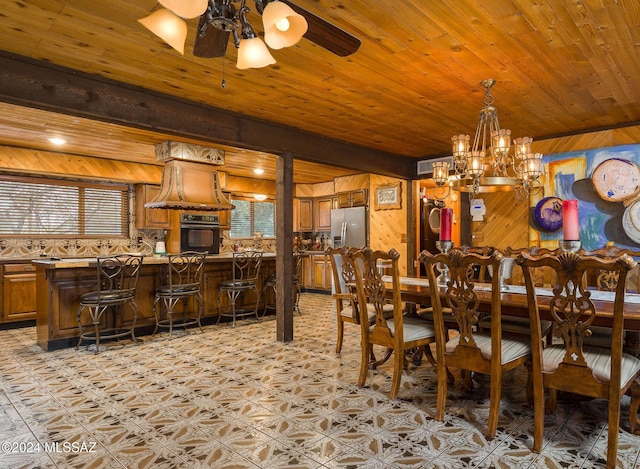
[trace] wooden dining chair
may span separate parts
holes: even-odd
[[[536,256],[548,254],[557,255],[562,251],[558,248],[554,249],[542,248],[535,246],[515,248],[509,246],[504,249],[504,255],[516,258],[521,253],[525,252],[531,255]],[[554,274],[551,269],[545,268],[538,268],[532,270],[533,277],[535,286],[543,287],[545,284],[550,285],[554,282],[553,276]],[[524,281],[521,276],[519,284],[523,285]]]
[[[344,333],[344,324],[348,323],[360,325],[360,321],[355,280],[355,269],[353,263],[352,254],[356,252],[359,248],[343,246],[338,248],[328,248],[324,251],[329,257],[332,271],[333,281],[333,297],[336,301],[337,323],[337,330],[338,334],[336,346],[336,353],[340,353],[342,348]],[[367,315],[369,324],[375,323],[375,310],[373,305],[367,302]],[[383,306],[385,315],[388,319],[393,316],[393,305],[389,303]],[[372,349],[371,358],[372,367],[379,363],[376,359]]]
[[[502,329],[503,333],[519,335],[530,337],[530,323],[528,317],[507,316],[503,316],[502,321]],[[515,258],[520,252],[527,252],[533,254],[560,254],[560,249],[551,250],[546,248],[540,248],[534,246],[527,248],[515,248],[507,247],[503,255]],[[538,268],[540,269],[532,269],[535,285],[541,287],[554,275],[550,273],[550,269]],[[553,336],[553,322],[542,319],[541,324],[542,335],[546,338],[544,344],[551,344]],[[490,330],[491,322],[491,318],[484,318],[479,321],[478,325],[479,329]]]
[[[360,325],[360,318],[357,306],[357,297],[355,289],[355,273],[351,259],[346,256],[350,252],[355,252],[356,248],[343,246],[336,248],[327,248],[325,252],[329,258],[330,262],[333,280],[333,297],[336,303],[337,323],[337,332],[336,353],[340,353],[342,348],[344,333],[344,324],[347,323]],[[374,316],[372,313],[368,321],[372,321]]]
[[[438,388],[435,420],[441,421],[444,419],[447,395],[447,366],[463,370],[464,381],[463,385],[466,390],[472,390],[472,372],[487,374],[490,379],[490,409],[488,423],[485,434],[489,437],[495,436],[498,423],[503,373],[525,363],[530,357],[530,344],[528,338],[516,336],[511,337],[503,336],[502,331],[500,288],[499,276],[494,275],[491,284],[491,305],[490,309],[491,327],[489,331],[475,330],[481,313],[479,309],[480,303],[474,281],[468,278],[467,273],[470,265],[492,266],[496,273],[503,256],[497,251],[487,257],[474,253],[465,254],[459,249],[454,249],[445,254],[433,255],[424,251],[423,261],[429,276],[429,285],[435,285],[436,279],[432,266],[437,263],[444,263],[449,269],[451,279],[444,288],[442,299],[440,289],[430,288],[431,302],[434,308],[436,336],[436,356],[438,376]],[[445,334],[443,302],[450,309],[458,325],[459,335],[450,339]]]
[[[393,373],[390,396],[394,400],[398,395],[403,371],[407,363],[405,358],[408,351],[427,347],[435,340],[435,331],[431,325],[417,317],[405,316],[402,306],[398,262],[400,255],[394,248],[388,252],[364,248],[348,254],[353,262],[360,320],[362,352],[358,386],[365,386],[371,363],[369,359],[376,344],[393,353]],[[379,261],[388,262],[387,274],[391,276],[391,287],[390,304],[388,300],[387,287],[378,266]],[[375,315],[373,324],[369,323],[368,311],[371,307]],[[389,304],[391,308],[392,316],[389,316]]]
[[[479,265],[470,265],[467,274],[470,280],[474,280],[480,283],[484,283],[490,280],[491,275],[487,266]],[[475,253],[483,256],[487,256],[492,254],[495,248],[491,246],[475,246],[461,245],[460,250],[464,253]]]
[[[594,256],[606,259],[614,259],[624,254],[637,258],[640,257],[640,252],[613,245],[605,245],[604,247],[588,250],[581,249],[579,252],[581,255]],[[603,291],[615,291],[619,281],[619,272],[615,271],[603,270],[598,269],[587,282],[589,285],[593,281],[594,287]],[[593,326],[591,335],[585,338],[585,343],[592,345],[609,347],[611,340],[611,328]],[[625,341],[624,351],[640,357],[640,350],[637,345],[640,333],[633,331],[624,331]],[[638,282],[640,279],[638,272],[640,265],[636,265],[632,270],[628,272],[625,287],[627,293],[639,291]],[[635,277],[635,281],[631,281],[631,277]]]
[[[534,409],[534,451],[539,452],[543,446],[544,413],[554,413],[557,402],[557,390],[608,400],[608,429],[607,468],[616,467],[616,458],[621,398],[627,390],[632,390],[630,414],[630,426],[632,431],[638,431],[638,409],[640,401],[640,359],[623,353],[623,337],[625,282],[628,271],[637,264],[630,256],[624,255],[614,259],[606,259],[569,252],[559,254],[534,257],[522,252],[516,260],[523,270],[527,292],[532,333],[532,354]],[[608,349],[585,345],[585,340],[591,333],[592,324],[596,317],[597,309],[590,297],[592,293],[585,288],[583,280],[588,271],[605,270],[618,273],[619,281],[615,291],[612,323],[611,344]],[[533,280],[532,269],[543,266],[552,267],[557,274],[558,285],[554,288],[548,312],[561,336],[562,341],[542,349],[541,344],[540,319],[542,314]],[[545,402],[545,388],[550,395]]]
[[[628,255],[635,258],[640,258],[640,251],[636,251],[613,245],[605,245],[604,247],[588,250],[582,249],[578,252],[582,255],[600,257],[606,259],[614,259],[624,254]],[[608,291],[615,291],[619,279],[618,271],[598,270],[595,276],[595,285],[599,290]],[[632,272],[640,267],[638,265],[627,274],[627,282],[625,285],[627,292],[631,290],[640,291],[639,287],[640,277],[636,277],[636,283],[629,285],[629,277]]]

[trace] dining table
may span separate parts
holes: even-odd
[[[626,293],[625,298],[624,316],[625,342],[625,351],[640,356],[640,294],[634,293]],[[529,313],[526,289],[525,285],[505,285],[501,290],[500,298],[501,304],[501,314],[506,315],[524,317],[528,317]],[[431,302],[431,291],[427,277],[407,277],[399,276],[401,297],[403,302],[410,304],[429,306]],[[593,326],[612,327],[613,319],[614,292],[595,290],[590,290],[592,301],[596,310]],[[551,319],[549,305],[553,296],[553,288],[536,287],[536,293],[540,312],[542,319]],[[481,311],[490,312],[491,306],[491,284],[478,282],[474,284],[474,289],[477,293]],[[444,295],[446,287],[443,283],[438,285],[441,297]],[[386,275],[382,278],[390,287],[392,280],[391,276]]]

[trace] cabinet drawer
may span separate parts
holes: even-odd
[[[35,272],[36,269],[34,265],[30,263],[23,263],[19,264],[4,264],[4,274],[15,274],[22,273]]]

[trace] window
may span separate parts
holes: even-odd
[[[26,237],[30,236],[68,238],[126,237],[128,233],[128,187],[120,185],[95,184],[23,177],[0,177],[0,237]]]
[[[254,201],[249,199],[233,198],[231,201],[236,208],[231,213],[231,225],[230,238],[252,238],[256,232],[261,232],[264,238],[271,238],[275,237],[275,203],[266,201]]]

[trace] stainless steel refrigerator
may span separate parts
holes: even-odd
[[[352,208],[334,209],[331,210],[331,239],[333,247],[349,246],[350,247],[362,247],[367,245],[367,218],[366,207],[350,207]]]

